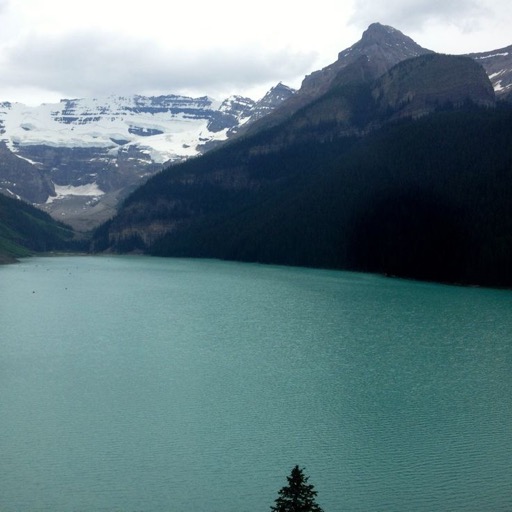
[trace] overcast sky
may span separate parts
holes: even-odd
[[[281,81],[298,88],[304,76],[335,61],[339,52],[355,43],[370,23],[377,21],[400,30],[422,46],[440,52],[457,54],[498,49],[512,44],[512,9],[510,0],[324,0],[302,2],[283,0],[184,0],[177,2],[161,0],[0,0],[0,101],[17,101],[32,104],[57,101],[61,98],[94,97],[116,94],[169,94],[207,95],[220,100],[231,94],[243,94],[258,100],[271,86]]]

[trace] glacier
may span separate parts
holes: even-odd
[[[0,193],[17,196],[42,208],[53,216],[70,224],[77,229],[88,230],[107,219],[122,199],[146,179],[166,167],[199,155],[215,147],[237,133],[238,129],[270,112],[294,93],[293,89],[279,83],[258,101],[235,95],[220,101],[205,96],[193,97],[172,94],[159,96],[125,95],[112,95],[96,98],[63,99],[56,103],[46,103],[36,106],[7,102],[0,103],[0,152],[6,162],[0,169]]]

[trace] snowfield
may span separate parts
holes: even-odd
[[[230,113],[226,105],[206,97],[197,99],[175,96],[156,98],[113,96],[101,99],[62,100],[56,104],[44,104],[34,107],[18,103],[3,103],[0,107],[0,122],[3,127],[2,138],[12,152],[19,153],[27,146],[42,146],[72,148],[105,148],[116,149],[133,145],[146,150],[154,162],[161,163],[178,158],[194,156],[199,153],[197,146],[202,143],[227,139],[228,128],[214,131],[208,128],[210,123],[217,115],[232,116],[235,125],[238,121]],[[246,121],[248,116],[241,118]]]

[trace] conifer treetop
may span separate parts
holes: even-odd
[[[288,485],[280,489],[278,493],[279,495],[275,502],[275,506],[271,506],[271,512],[323,512],[323,509],[316,503],[315,499],[317,492],[312,484],[308,484],[309,477],[304,475],[304,470],[297,465],[291,470],[291,475],[287,477]]]

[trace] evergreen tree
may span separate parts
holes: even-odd
[[[271,512],[324,512],[316,503],[315,500],[316,492],[313,485],[307,483],[309,478],[304,475],[303,470],[297,465],[291,470],[291,475],[287,477],[288,485],[284,487],[278,492],[279,496],[275,501],[275,506],[271,506]]]

